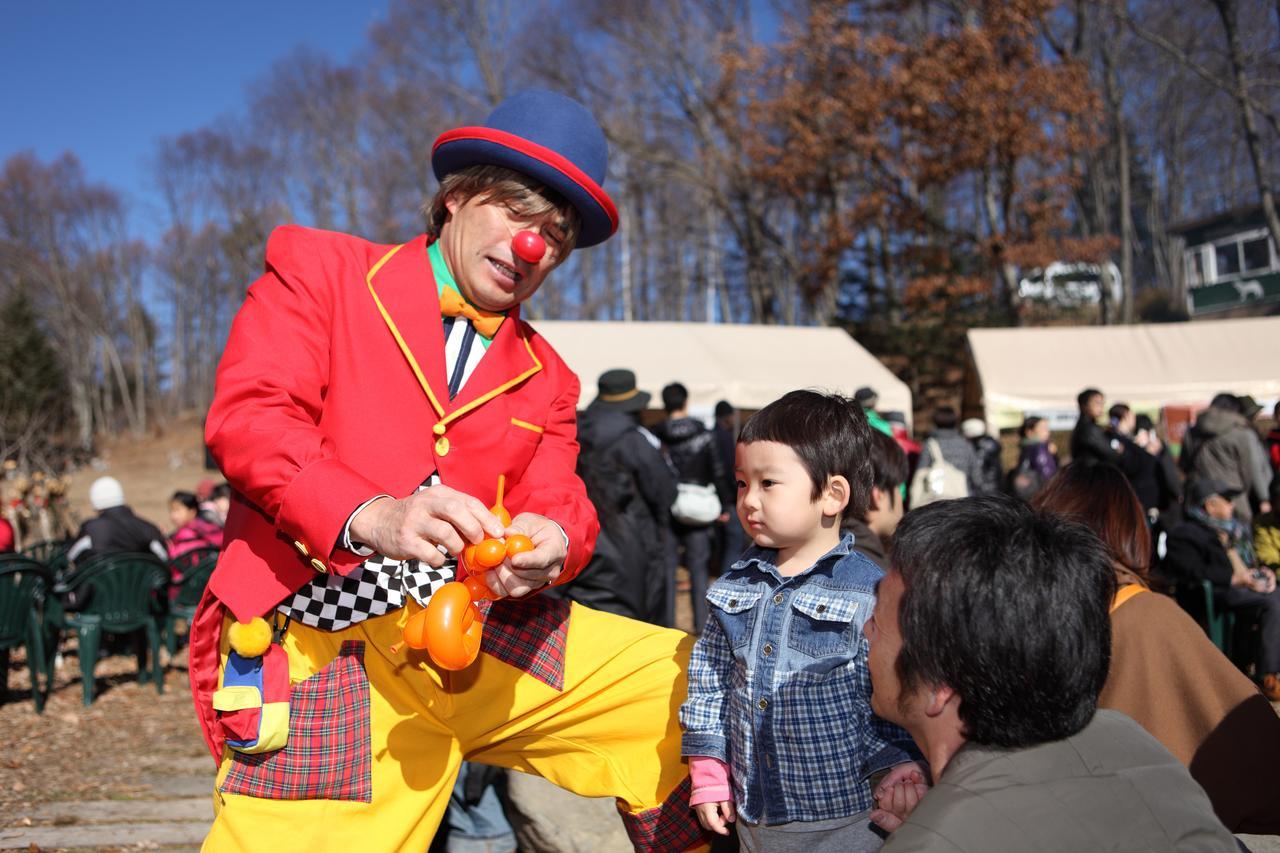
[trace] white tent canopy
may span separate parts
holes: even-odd
[[[1253,395],[1262,404],[1280,397],[1280,317],[1121,326],[971,329],[968,338],[988,423],[1005,428],[1017,426],[1024,414],[1048,416],[1077,413],[1076,395],[1088,386],[1101,389],[1109,402],[1122,401],[1139,410],[1152,411],[1169,404],[1204,405],[1219,391]]]
[[[582,379],[581,406],[585,406],[595,397],[597,376],[611,368],[629,368],[636,372],[638,388],[653,395],[652,407],[661,407],[660,388],[678,380],[689,389],[691,409],[708,410],[723,398],[742,409],[759,409],[793,388],[817,388],[851,394],[862,385],[878,391],[880,411],[901,411],[910,423],[912,406],[909,388],[844,331],[838,328],[663,322],[595,322],[539,321],[532,323]]]

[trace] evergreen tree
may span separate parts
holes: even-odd
[[[17,458],[21,463],[40,460],[58,443],[58,435],[68,423],[69,411],[66,378],[56,352],[43,328],[35,308],[24,287],[20,285],[0,306],[0,458]]]

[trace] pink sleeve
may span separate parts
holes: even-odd
[[[730,774],[728,766],[717,758],[705,756],[689,756],[689,763],[692,786],[690,806],[711,802],[728,802],[733,800],[730,785]]]

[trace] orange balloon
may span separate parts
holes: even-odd
[[[475,557],[477,565],[486,569],[495,567],[502,563],[506,556],[506,545],[501,539],[485,539],[476,548]]]
[[[530,538],[522,534],[515,534],[507,538],[506,543],[505,553],[508,558],[512,557],[519,553],[534,550],[535,546]]]
[[[483,623],[479,611],[472,602],[471,592],[464,583],[451,582],[444,585],[432,595],[425,611],[426,617],[427,651],[434,662],[443,669],[455,671],[464,669],[473,663],[478,654],[483,630]]]
[[[483,571],[483,567],[479,567],[475,559],[477,544],[468,544],[464,549],[462,556],[463,563],[469,572],[478,573]]]
[[[427,645],[427,610],[421,610],[410,617],[403,630],[404,643],[414,649],[424,649]]]
[[[492,598],[492,592],[482,578],[476,575],[469,575],[463,582],[471,594],[472,601],[480,601]]]
[[[498,519],[504,528],[511,526],[512,518],[509,512],[504,507],[497,505],[491,507],[491,511]]]

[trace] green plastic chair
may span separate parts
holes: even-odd
[[[216,565],[220,551],[216,548],[198,548],[169,560],[171,598],[165,622],[165,643],[171,659],[176,653],[178,644],[176,625],[179,619],[185,620],[188,630],[209,579]]]
[[[1215,602],[1213,584],[1207,579],[1179,580],[1175,589],[1175,597],[1181,607],[1198,622],[1213,644],[1227,657],[1233,660],[1233,640],[1235,624],[1234,614],[1227,609],[1218,607]]]
[[[8,699],[8,668],[11,649],[25,647],[31,682],[32,697],[37,713],[42,713],[46,696],[51,682],[48,673],[43,641],[42,605],[51,577],[47,569],[38,562],[19,555],[0,555],[0,674],[3,678],[0,688],[0,702]],[[44,687],[39,677],[44,674]]]
[[[160,655],[162,629],[167,608],[166,590],[169,577],[166,565],[153,555],[137,553],[103,554],[92,559],[57,584],[46,611],[46,619],[53,636],[55,649],[59,632],[70,631],[78,634],[84,705],[91,706],[95,693],[94,671],[103,634],[123,635],[145,630],[147,646],[139,650],[138,657],[140,684],[154,677],[158,694],[163,692],[164,673]],[[82,609],[68,610],[66,604],[73,592],[83,601]],[[151,657],[151,673],[147,672],[147,648]]]

